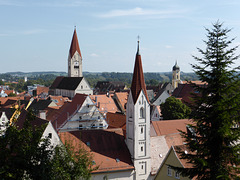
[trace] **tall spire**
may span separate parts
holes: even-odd
[[[81,58],[81,54],[78,41],[76,30],[76,26],[75,26],[72,40],[69,52],[69,54],[71,57],[72,58],[77,50],[78,54],[79,52],[79,54]]]
[[[133,75],[131,87],[132,97],[133,95],[134,104],[135,104],[142,89],[149,103],[149,100],[147,94],[146,87],[144,79],[143,70],[142,65],[141,56],[139,52],[139,41],[138,39],[138,44],[136,56],[135,61],[135,63]]]

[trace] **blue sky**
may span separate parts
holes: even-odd
[[[240,0],[128,0],[43,0],[39,1],[29,0],[0,0],[0,58],[1,62],[0,73],[19,71],[25,72],[42,71],[67,71],[67,59],[74,28],[76,25],[80,48],[83,58],[83,71],[96,72],[132,72],[134,63],[137,46],[137,36],[140,35],[140,49],[144,72],[167,72],[172,70],[172,67],[177,60],[182,72],[193,72],[190,63],[195,63],[192,55],[200,56],[195,47],[204,48],[202,40],[206,40],[206,32],[204,28],[211,28],[213,23],[217,21],[224,22],[224,27],[233,28],[229,35],[231,38],[236,37],[233,45],[240,45]],[[239,49],[236,53],[240,54]],[[240,62],[236,62],[239,66]]]

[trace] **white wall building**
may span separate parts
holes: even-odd
[[[141,179],[150,179],[151,166],[150,143],[150,107],[145,84],[144,79],[141,58],[139,51],[139,40],[138,42],[138,48],[135,61],[135,65],[130,93],[128,98],[126,114],[126,143],[131,155],[132,160],[134,164],[135,170],[134,179],[138,180]]]

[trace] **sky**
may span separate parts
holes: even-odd
[[[182,72],[194,72],[190,64],[196,63],[192,55],[201,57],[196,48],[206,48],[202,40],[207,40],[205,28],[212,29],[212,24],[218,21],[223,22],[223,26],[233,30],[228,34],[230,39],[236,38],[231,45],[240,45],[240,0],[119,0],[43,0],[39,1],[33,0],[0,0],[0,73],[13,72],[19,71],[24,72],[53,71],[62,71],[67,72],[67,59],[75,25],[77,33],[79,44],[83,60],[83,71],[94,72],[133,72],[138,36],[140,36],[140,50],[144,72],[171,72],[176,60]],[[240,66],[240,59],[235,63]],[[239,48],[236,53],[240,54]]]

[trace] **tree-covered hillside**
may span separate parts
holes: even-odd
[[[26,89],[27,85],[39,84],[47,86],[50,86],[57,76],[67,76],[67,73],[63,72],[32,72],[28,73],[20,72],[13,72],[9,73],[6,73],[0,74],[0,80],[2,80],[0,84],[3,84],[7,82],[21,82],[25,87],[21,89]],[[109,72],[101,72],[97,73],[87,72],[82,73],[92,87],[94,87],[98,81],[119,81],[123,82],[128,86],[130,86],[132,79],[132,73]],[[171,82],[172,72],[153,73],[147,72],[149,73],[144,73],[145,80],[147,85],[156,85],[160,83],[161,82]],[[181,72],[181,80],[185,81],[186,80],[197,80],[195,73],[187,73]],[[24,78],[27,77],[28,82],[24,84]],[[15,88],[17,87],[12,87]]]

